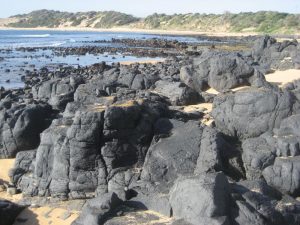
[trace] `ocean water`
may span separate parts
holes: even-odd
[[[20,30],[0,30],[0,49],[11,49],[21,47],[45,47],[50,46],[55,47],[62,46],[62,47],[87,45],[87,43],[99,40],[104,40],[108,41],[113,38],[118,39],[124,39],[128,38],[135,39],[150,39],[155,38],[171,40],[176,40],[184,42],[198,42],[199,40],[193,37],[175,36],[161,35],[157,35],[137,33],[132,33],[100,32],[61,31],[54,31]]]
[[[70,47],[93,46],[111,46],[111,43],[95,43],[95,41],[105,40],[109,42],[112,38],[119,39],[150,39],[154,38],[172,40],[177,40],[183,42],[198,42],[202,40],[192,37],[164,35],[156,35],[137,33],[94,32],[54,31],[43,30],[45,31],[31,30],[0,30],[0,86],[7,88],[16,88],[25,86],[20,77],[24,75],[26,70],[31,71],[35,69],[39,69],[45,66],[56,64],[86,66],[103,61],[109,63],[127,61],[135,61],[137,62],[152,59],[132,56],[124,56],[120,53],[114,54],[107,53],[95,55],[88,54],[79,56],[75,55],[69,55],[65,57],[59,56],[55,56],[51,50],[43,49],[32,52],[17,50],[21,47]],[[112,47],[123,47],[116,45]]]

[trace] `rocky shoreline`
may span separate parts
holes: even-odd
[[[259,224],[264,225],[296,225],[300,223],[300,165],[299,128],[300,99],[299,79],[281,87],[266,80],[265,75],[275,70],[300,69],[300,44],[296,41],[277,42],[273,37],[265,36],[256,39],[250,50],[230,52],[213,47],[187,52],[185,44],[167,43],[144,43],[145,47],[152,44],[164,49],[172,48],[178,50],[164,61],[154,64],[134,64],[128,65],[100,63],[85,67],[64,67],[50,73],[45,67],[23,78],[27,86],[23,89],[11,90],[2,89],[0,95],[0,158],[16,158],[14,167],[9,174],[12,185],[26,197],[18,205],[0,201],[0,213],[7,213],[11,208],[37,205],[43,206],[48,198],[57,201],[79,200],[86,203],[80,209],[81,213],[72,225],[117,224],[145,224],[158,220],[157,224],[188,225],[214,224],[227,225]],[[90,52],[92,49],[75,50],[69,49],[67,54],[76,54]],[[158,213],[143,215],[137,214],[148,210]],[[126,40],[133,48],[138,44],[134,41]],[[213,106],[211,111],[204,108],[205,103]],[[216,90],[219,94],[208,93],[209,88]],[[11,224],[8,218],[2,225]],[[194,106],[191,111],[185,109]]]

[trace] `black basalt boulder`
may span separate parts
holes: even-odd
[[[0,156],[2,158],[6,158],[15,157],[18,152],[37,148],[40,142],[40,133],[47,128],[50,124],[53,117],[54,113],[52,109],[49,105],[43,104],[39,104],[35,105],[21,106],[15,106],[8,110],[1,111],[0,114],[1,125],[0,126],[0,147],[1,145]]]

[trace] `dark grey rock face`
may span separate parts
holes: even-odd
[[[212,57],[207,63],[209,64],[209,69],[208,82],[209,86],[214,88],[217,90],[224,90],[233,88],[242,85],[249,83],[248,79],[254,74],[254,69],[249,65],[240,57],[238,55],[234,56],[230,55],[226,56]],[[208,65],[200,65],[198,69],[206,68],[204,67]]]
[[[297,224],[300,218],[296,215],[298,210],[299,203],[292,198],[283,194],[275,189],[267,185],[264,180],[253,180],[251,181],[245,181],[239,182],[235,184],[231,184],[232,196],[234,200],[234,203],[231,208],[231,214],[232,218],[236,223],[233,224],[279,224]]]
[[[264,219],[262,215],[257,212],[254,208],[252,208],[250,204],[244,201],[236,201],[237,208],[238,212],[236,217],[235,220],[237,224],[241,224],[250,225],[255,224],[260,225],[264,225],[268,224]]]
[[[283,120],[280,125],[279,129],[275,130],[274,132],[278,140],[277,143],[277,156],[281,156],[285,157],[290,156],[295,156],[300,155],[299,137],[300,125],[299,123],[300,115],[298,114],[289,117]]]
[[[207,52],[204,52],[200,57],[194,58],[192,64],[182,68],[180,75],[181,80],[188,86],[198,91],[204,91],[208,86],[213,88],[220,92],[228,90],[239,86],[248,85],[253,85],[255,86],[259,84],[261,85],[266,83],[264,76],[260,76],[256,70],[249,64],[247,62],[241,55],[233,53]]]
[[[49,104],[54,108],[63,110],[68,102],[74,101],[73,100],[73,96],[75,91],[80,84],[83,83],[83,79],[79,77],[73,78],[75,77],[69,77],[71,78],[57,79],[53,79],[42,83],[37,85],[32,88],[33,98],[48,101]]]
[[[99,153],[99,144],[101,136],[101,123],[103,123],[103,111],[97,111],[93,112],[77,112],[73,121],[60,119],[53,122],[50,128],[41,134],[41,143],[37,150],[35,164],[35,168],[32,176],[25,178],[27,176],[22,177],[19,185],[23,192],[28,195],[36,195],[38,194],[42,196],[47,195],[66,197],[69,192],[94,191],[97,185],[97,172],[95,169]],[[28,186],[28,179],[32,180]]]
[[[276,139],[270,134],[264,134],[259,137],[246,139],[242,144],[243,154],[242,152],[242,157],[247,177],[247,179],[253,180],[258,179],[262,176],[262,170],[267,167],[273,164],[276,156]]]
[[[104,223],[109,217],[112,213],[113,210],[118,206],[119,206],[122,201],[119,199],[115,193],[106,193],[100,197],[87,201],[82,210],[81,215],[71,224],[74,225],[99,225]]]
[[[152,210],[166,216],[171,217],[172,217],[172,208],[169,202],[169,198],[167,194],[165,194],[157,192],[152,192],[148,190],[146,193],[139,192],[137,196],[132,198],[128,201],[125,203],[128,205],[136,208]]]
[[[95,191],[99,194],[104,193],[108,190],[118,191],[122,192],[125,186],[128,186],[135,174],[130,168],[139,167],[143,163],[146,152],[151,142],[153,134],[152,125],[158,116],[155,112],[155,107],[149,108],[146,101],[140,103],[133,101],[126,102],[112,105],[107,108],[94,105],[88,105],[83,108],[76,111],[74,118],[65,117],[54,121],[50,127],[41,134],[41,143],[37,150],[33,174],[28,176],[23,176],[18,185],[24,193],[28,195],[55,196],[63,198],[79,198],[88,196],[90,192],[94,196]],[[124,186],[120,185],[123,181]]]
[[[299,125],[299,114],[288,117],[281,122],[279,128],[274,129],[274,134],[270,133],[266,133],[256,138],[250,138],[245,140],[242,145],[243,153],[242,153],[244,165],[248,179],[257,179],[261,177],[263,169],[269,166],[273,165],[276,157],[293,157],[299,155]]]
[[[35,105],[21,105],[12,107],[7,110],[2,110],[0,113],[0,158],[8,158],[15,157],[18,152],[37,148],[40,142],[40,133],[44,130],[50,125],[53,112],[49,105],[41,104]]]
[[[295,156],[297,157],[277,157],[275,160],[274,165],[270,166],[263,170],[263,175],[269,185],[285,193],[290,194],[295,196],[299,196],[300,192],[300,178],[299,180],[300,174],[300,156]]]
[[[164,138],[162,138],[152,144],[147,154],[143,168],[142,179],[154,182],[164,182],[168,183],[173,181],[180,175],[192,174],[196,166],[199,154],[201,141],[201,137],[203,130],[198,122],[190,122],[186,123],[174,120],[162,119],[156,122],[157,129],[161,127],[165,129],[169,126],[169,130],[162,134],[168,135]]]
[[[11,180],[14,184],[17,184],[19,180],[24,174],[28,173],[33,172],[34,166],[33,168],[33,163],[36,157],[36,150],[32,150],[28,151],[22,151],[18,153],[17,153],[14,165],[14,168],[9,171],[9,175]]]
[[[184,84],[179,82],[175,82],[171,83],[167,81],[161,80],[155,83],[156,88],[153,90],[159,94],[167,97],[172,105],[190,105],[194,104],[199,103],[201,99],[198,93],[189,87]]]
[[[253,192],[249,192],[245,193],[244,192],[243,197],[246,201],[250,205],[268,221],[269,223],[274,224],[283,224],[284,222],[283,216],[276,210],[276,205],[274,201],[272,201],[272,199],[267,196],[262,195],[259,193]]]
[[[255,41],[252,51],[252,56],[255,61],[259,63],[261,68],[267,71],[270,69],[288,69],[297,68],[298,63],[299,49],[297,48],[298,44],[297,40],[289,41],[277,42],[277,40],[269,36],[265,36]]]
[[[166,185],[171,185],[175,179],[179,176],[189,175],[195,172],[200,173],[202,172],[220,170],[222,167],[220,152],[222,149],[221,143],[225,142],[217,133],[216,131],[210,128],[202,126],[197,121],[182,122],[174,120],[164,119],[160,119],[155,125],[158,136],[154,140],[149,149],[146,157],[141,176],[143,180],[154,182],[161,182],[163,186]]]
[[[212,112],[217,128],[223,133],[232,137],[237,137],[242,139],[254,137],[257,137],[264,133],[280,126],[281,121],[289,116],[293,113],[294,96],[289,91],[281,92],[271,89],[256,89],[252,88],[246,90],[217,96],[214,100],[214,107]]]
[[[230,146],[223,138],[220,133],[216,130],[208,127],[205,127],[203,130],[200,149],[199,156],[197,160],[197,165],[194,172],[195,174],[199,174],[208,172],[217,171],[222,171],[224,168],[223,161],[222,157],[226,154],[223,153],[226,152]]]
[[[208,174],[190,177],[182,178],[178,179],[175,183],[170,192],[170,201],[173,211],[173,215],[177,218],[181,218],[193,224],[226,224],[227,218],[229,214],[228,209],[229,209],[230,199],[229,185],[226,176],[220,172],[216,174]]]

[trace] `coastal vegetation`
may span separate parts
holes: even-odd
[[[26,14],[12,16],[15,22],[8,22],[4,26],[19,28],[36,28],[40,27],[55,28],[73,27],[84,28],[111,28],[122,27],[144,29],[177,30],[183,30],[209,32],[251,32],[277,34],[291,34],[300,32],[300,14],[294,14],[266,11],[233,14],[229,12],[225,12],[222,14],[201,14],[197,13],[168,15],[164,14],[153,14],[144,18],[140,18],[120,12],[112,11],[96,12],[96,11],[72,13],[49,10],[39,10]]]

